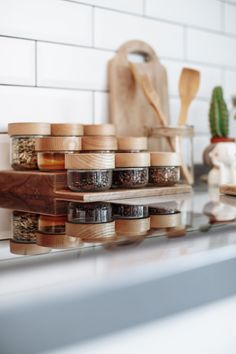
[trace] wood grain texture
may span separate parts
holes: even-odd
[[[190,186],[181,184],[173,187],[154,187],[152,186],[140,189],[113,189],[102,192],[76,192],[70,191],[67,187],[67,176],[65,172],[50,172],[30,171],[32,172],[24,171],[0,171],[0,196],[8,195],[23,199],[30,196],[31,200],[43,199],[43,197],[56,197],[57,199],[70,200],[76,200],[84,202],[108,201],[131,198],[137,198],[146,197],[171,195],[185,193],[189,193],[193,190]]]
[[[236,196],[236,184],[224,184],[226,185],[221,185],[219,189],[219,192],[222,194],[234,196]]]
[[[85,193],[75,192],[69,191],[68,189],[60,190],[56,191],[55,195],[59,198],[69,200],[76,200],[84,202],[108,201],[131,198],[137,198],[146,197],[171,195],[185,193],[189,193],[193,190],[190,186],[186,185],[177,185],[173,187],[150,187],[139,189],[112,189],[108,191],[102,192]]]
[[[119,48],[114,58],[109,62],[108,75],[110,93],[109,110],[111,122],[116,125],[117,135],[128,136],[147,136],[148,129],[157,125],[157,121],[152,108],[147,102],[146,98],[139,86],[135,81],[129,66],[128,55],[132,53],[138,53],[143,55],[147,60],[142,63],[136,63],[139,72],[143,74],[147,74],[150,78],[160,98],[160,103],[165,116],[169,118],[168,91],[167,75],[165,67],[160,62],[153,49],[146,43],[142,41],[135,40],[127,42]]]

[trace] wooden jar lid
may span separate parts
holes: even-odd
[[[61,123],[59,124],[51,124],[51,134],[54,136],[82,136],[84,131],[83,125],[81,124],[73,124]]]
[[[90,125],[84,125],[84,135],[93,136],[115,136],[116,134],[116,129],[114,125],[112,124],[92,124]]]
[[[146,167],[150,166],[150,153],[148,152],[141,152],[137,153],[116,153],[115,156],[115,166],[116,168],[125,167]]]
[[[66,169],[85,170],[94,170],[109,169],[113,169],[115,166],[115,157],[113,153],[99,153],[76,153],[74,154],[66,154],[65,157],[65,167]]]
[[[148,146],[148,142],[146,137],[119,137],[117,138],[118,146],[118,150],[127,150],[125,151],[134,150],[138,150],[140,151],[147,150]]]
[[[68,236],[63,234],[49,234],[38,232],[36,234],[36,241],[37,245],[41,246],[46,247],[57,249],[76,248],[81,246],[82,244],[81,240],[77,237]]]
[[[38,151],[80,151],[82,146],[80,137],[45,137],[41,138],[36,138],[35,150]]]
[[[117,141],[116,137],[110,136],[102,136],[104,137],[98,136],[83,136],[82,139],[82,150],[87,151],[91,151],[95,150],[100,151],[112,151],[117,150]]]
[[[21,255],[35,255],[48,253],[52,250],[49,248],[40,246],[35,243],[18,242],[14,240],[10,239],[10,252],[14,254]]]
[[[181,166],[180,157],[178,153],[170,152],[152,152],[150,153],[151,159],[151,166],[167,166],[165,167],[172,166]]]
[[[168,228],[175,227],[181,224],[181,213],[174,213],[176,214],[162,215],[152,215],[150,216],[151,222],[151,228]]]
[[[66,235],[75,237],[79,237],[82,241],[87,242],[99,242],[110,241],[108,240],[113,239],[116,237],[115,226],[115,221],[110,222],[98,224],[78,224],[67,222],[65,232],[66,230]]]
[[[150,217],[146,217],[148,218],[138,219],[119,219],[115,221],[115,225],[116,233],[121,236],[136,236],[145,235],[150,229]]]
[[[27,122],[23,122],[21,123],[9,123],[8,126],[8,133],[10,136],[14,136],[35,135],[50,135],[51,133],[51,125],[48,123],[41,123]]]

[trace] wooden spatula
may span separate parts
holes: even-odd
[[[163,126],[167,126],[167,120],[161,109],[160,104],[160,100],[158,95],[150,79],[147,75],[148,74],[140,74],[137,69],[135,64],[131,63],[130,64],[130,68],[133,74],[136,81],[138,82],[142,89],[144,94],[146,97],[148,101],[153,108],[156,114],[159,121],[158,123]],[[193,179],[187,167],[184,163],[181,157],[181,171],[185,179],[188,184],[193,184]],[[171,139],[167,137],[167,140],[170,147],[171,151],[175,152],[175,147]]]
[[[185,125],[187,121],[187,115],[189,107],[192,101],[196,95],[199,88],[200,80],[200,72],[196,70],[188,68],[183,68],[180,76],[179,83],[179,93],[181,101],[181,107],[178,122],[179,125]]]

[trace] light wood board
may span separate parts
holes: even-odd
[[[147,61],[139,63],[136,63],[138,71],[143,74],[146,73],[150,78],[160,98],[160,103],[163,111],[168,119],[169,113],[167,75],[166,70],[159,60],[154,50],[146,43],[142,41],[134,40],[126,43],[119,48],[114,58],[109,62],[108,75],[110,93],[109,100],[109,112],[111,122],[115,124],[117,129],[117,135],[128,136],[147,136],[149,129],[158,125],[157,120],[152,108],[148,102],[139,86],[135,81],[131,72],[129,65],[128,55],[132,53],[138,53],[144,56]]]
[[[236,184],[223,184],[225,185],[221,185],[219,189],[220,193],[223,194],[227,195],[236,196]]]

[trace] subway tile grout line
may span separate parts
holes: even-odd
[[[172,25],[176,25],[181,27],[186,26],[191,29],[195,29],[201,31],[214,34],[223,35],[227,36],[231,38],[236,39],[236,34],[233,34],[210,28],[193,25],[189,23],[187,23],[163,19],[161,18],[148,15],[138,14],[140,13],[131,12],[123,10],[115,9],[110,8],[99,5],[94,5],[86,4],[82,2],[77,2],[75,3],[81,5],[94,6],[96,10],[97,9],[100,9],[108,11],[113,12],[129,15],[142,18],[145,19],[149,19]],[[75,2],[72,0],[60,0],[62,1],[71,2]],[[230,4],[235,6],[236,8],[236,3],[230,3]]]
[[[12,36],[6,35],[1,35],[0,33],[0,37],[6,38],[23,39],[31,41],[37,41],[37,43],[48,43],[48,44],[64,46],[73,47],[84,49],[88,49],[98,51],[102,51],[110,53],[116,53],[116,49],[111,49],[100,47],[95,47],[87,46],[80,44],[73,44],[69,43],[52,41],[46,40],[32,39],[28,39],[21,37]],[[236,71],[236,66],[234,67],[227,65],[223,65],[207,62],[203,62],[194,60],[190,60],[182,58],[163,56],[158,56],[162,59],[165,60],[174,61],[178,62],[187,61],[194,64],[209,67],[221,68],[230,70],[235,71]],[[188,30],[191,27],[187,26],[186,26]],[[61,0],[64,1],[66,0]]]
[[[38,50],[37,45],[37,41],[35,41],[35,86],[37,87],[38,78],[37,80],[38,73],[38,53],[36,52],[38,52],[37,48]]]
[[[142,13],[145,18],[146,10],[146,0],[142,0],[142,6],[143,4],[142,9]]]
[[[221,29],[223,33],[226,33],[226,24],[225,20],[226,12],[225,14],[226,10],[226,5],[225,1],[221,1]]]
[[[95,11],[94,6],[92,6],[92,10],[91,23],[91,34],[92,38],[91,39],[93,49],[95,45]]]
[[[92,91],[92,121],[94,125],[95,123],[95,91]]]

